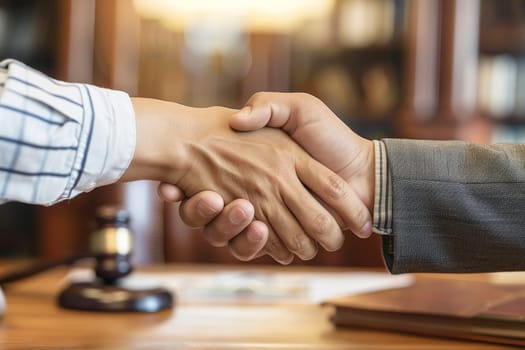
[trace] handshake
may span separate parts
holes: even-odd
[[[132,99],[136,117],[137,139],[134,159],[121,180],[126,181],[146,178],[161,181],[158,194],[167,201],[181,201],[180,214],[185,223],[194,227],[204,227],[204,236],[214,246],[228,246],[232,254],[240,260],[249,260],[266,254],[282,264],[289,264],[295,256],[305,260],[315,257],[320,246],[330,252],[340,248],[344,240],[343,230],[348,229],[363,239],[371,235],[375,185],[375,159],[373,142],[357,135],[350,129],[319,99],[305,93],[256,93],[240,111],[220,107],[192,108],[174,103],[138,98]]]

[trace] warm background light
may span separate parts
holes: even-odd
[[[174,30],[181,30],[200,22],[217,22],[230,23],[235,22],[243,26],[246,30],[266,32],[281,31],[290,31],[305,20],[323,17],[330,13],[334,5],[334,0],[238,0],[194,0],[190,1],[184,0],[134,0],[135,9],[142,17],[160,20],[166,26]]]

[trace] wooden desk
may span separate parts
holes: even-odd
[[[65,270],[55,270],[12,286],[5,291],[9,309],[0,324],[0,349],[7,349],[210,349],[314,349],[318,350],[329,349],[470,349],[475,350],[508,348],[494,345],[415,336],[359,329],[335,329],[328,320],[332,310],[311,304],[274,304],[202,303],[180,302],[174,310],[151,314],[121,314],[81,312],[59,309],[55,303],[55,297],[59,289],[59,282],[65,274]],[[155,270],[175,273],[188,270],[209,271],[217,267],[166,266]]]

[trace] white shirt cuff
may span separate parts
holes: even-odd
[[[129,96],[123,92],[86,85],[89,108],[93,107],[93,113],[95,117],[92,135],[86,135],[85,142],[85,163],[80,177],[72,191],[72,196],[89,191],[97,187],[113,183],[120,179],[132,160],[134,153],[136,137],[135,114]],[[80,170],[83,164],[78,164]],[[83,129],[88,133],[88,128]]]
[[[386,148],[384,142],[382,141],[373,140],[375,151],[375,194],[373,220],[373,232],[384,235],[392,234],[393,221],[392,214],[392,191],[391,172],[388,163]]]

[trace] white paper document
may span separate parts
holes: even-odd
[[[136,272],[124,279],[123,284],[133,288],[162,286],[172,290],[177,294],[178,302],[231,302],[232,300],[244,302],[276,302],[319,303],[327,299],[339,296],[357,294],[395,288],[408,287],[414,280],[413,275],[391,275],[385,272],[287,272],[269,272],[265,270],[219,270],[214,272],[188,272],[166,273]],[[94,278],[92,270],[76,268],[72,270],[66,279],[75,281],[90,280]]]

